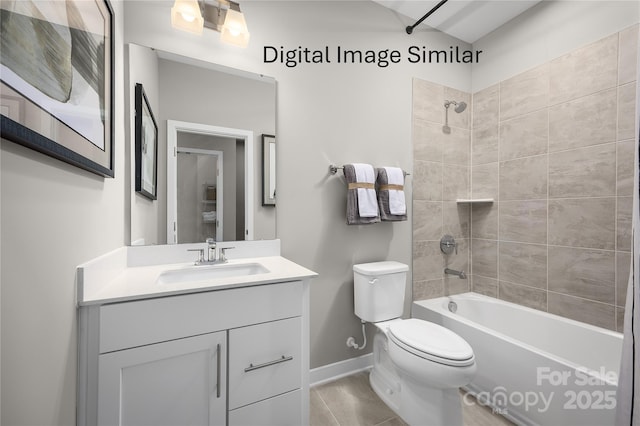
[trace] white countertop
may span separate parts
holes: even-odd
[[[187,262],[156,264],[137,264],[127,260],[126,248],[113,252],[79,267],[78,272],[78,294],[77,305],[82,306],[144,299],[259,285],[271,283],[301,280],[316,277],[316,273],[281,256],[269,256],[247,257],[229,260],[219,267],[252,264],[261,264],[268,272],[237,276],[230,276],[211,279],[172,283],[161,283],[157,280],[163,272],[187,269],[213,267],[208,265],[194,266],[193,261]]]

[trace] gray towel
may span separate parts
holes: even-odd
[[[386,171],[384,168],[376,168],[377,178],[376,182],[378,187],[377,194],[378,203],[380,214],[382,221],[407,221],[407,215],[393,215],[390,213],[389,200],[389,190],[381,190],[380,187],[388,184],[388,179]]]
[[[359,213],[358,204],[357,189],[348,189],[347,194],[347,207],[346,216],[348,225],[368,224],[380,222],[380,216],[372,217],[360,217]],[[345,164],[343,170],[347,183],[357,183],[354,165],[351,164]]]

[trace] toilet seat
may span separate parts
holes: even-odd
[[[464,339],[452,331],[432,322],[412,318],[391,323],[388,328],[390,340],[401,348],[419,357],[442,364],[455,367],[462,367],[474,364],[475,360],[472,348]]]

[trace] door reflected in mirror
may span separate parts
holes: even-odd
[[[192,123],[169,120],[167,124],[167,226],[168,244],[202,242],[209,238],[219,241],[235,241],[253,238],[254,226],[254,204],[253,186],[247,184],[253,181],[253,170],[247,166],[253,163],[253,132],[249,130],[225,128],[196,123]]]
[[[146,199],[129,190],[131,243],[162,244],[194,239],[198,241],[204,236],[212,237],[219,241],[276,238],[276,220],[275,197],[272,204],[263,203],[263,182],[262,135],[275,135],[275,113],[276,83],[273,78],[230,68],[207,62],[129,43],[127,47],[127,97],[132,99],[136,82],[143,84],[158,123],[158,176],[157,201]],[[223,151],[222,201],[216,201],[215,210],[204,192],[212,179],[192,175],[195,165],[175,168],[190,171],[189,177],[179,178],[191,197],[198,197],[199,203],[194,203],[178,200],[178,190],[172,191],[168,173],[168,162],[178,151],[168,152],[168,124],[170,120],[220,128],[239,129],[252,132],[252,146],[245,145],[241,155],[237,145],[235,156],[203,139],[200,145],[176,143],[176,147],[198,149],[209,151]],[[179,219],[177,211],[171,224],[170,202],[185,207],[185,220]],[[271,192],[275,195],[275,155],[269,166]],[[130,130],[127,153],[132,154]],[[250,151],[258,153],[248,160],[246,154]],[[194,228],[177,232],[189,223]],[[188,179],[197,184],[186,189]],[[231,158],[236,158],[236,167],[230,167]],[[239,195],[235,188],[244,188],[244,194]],[[235,200],[228,201],[229,195],[235,195]],[[216,190],[221,189],[221,184],[216,181]],[[126,117],[132,117],[129,110]]]

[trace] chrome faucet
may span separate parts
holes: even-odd
[[[467,277],[464,271],[459,271],[448,268],[445,268],[444,273],[446,274],[455,275],[459,277],[461,279],[466,279]]]
[[[227,262],[226,254],[226,250],[235,248],[233,247],[225,247],[219,248],[219,257],[217,253],[218,249],[216,242],[213,238],[207,238],[206,241],[207,247],[198,249],[188,249],[188,251],[195,251],[199,253],[198,258],[194,263],[194,265],[202,265],[221,264]],[[204,254],[206,249],[207,253],[206,260]]]
[[[207,238],[205,242],[207,243],[207,263],[213,263],[215,262],[217,257],[216,254],[216,250],[217,246],[215,240],[212,238]]]

